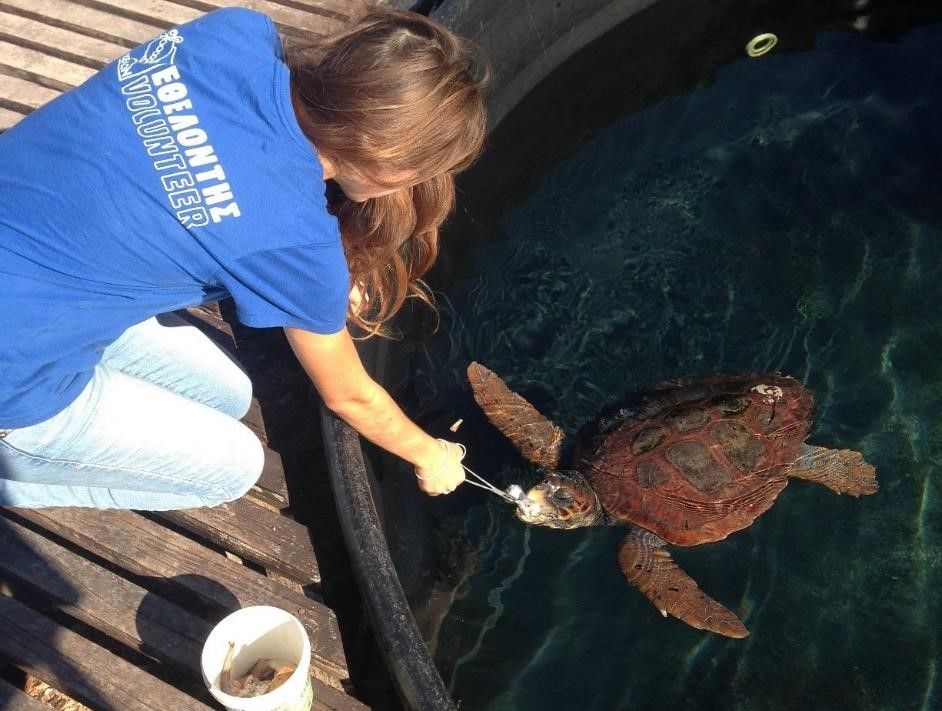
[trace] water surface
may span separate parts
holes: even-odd
[[[942,705],[939,670],[942,570],[942,417],[942,131],[942,25],[915,28],[894,42],[875,42],[849,32],[821,32],[812,51],[775,53],[759,61],[744,59],[725,67],[702,89],[664,100],[612,123],[574,155],[556,164],[526,199],[503,212],[499,234],[472,251],[471,272],[446,293],[442,328],[414,362],[415,390],[407,407],[415,414],[449,412],[467,419],[459,434],[470,447],[469,463],[501,484],[534,482],[539,475],[474,410],[463,375],[470,359],[483,362],[570,432],[622,394],[661,380],[720,372],[779,371],[802,378],[817,394],[817,417],[810,443],[859,449],[877,468],[881,491],[859,501],[802,481],[790,483],[773,508],[750,528],[719,543],[671,552],[706,592],[741,615],[752,636],[731,641],[664,618],[617,570],[614,551],[625,530],[601,528],[564,532],[524,526],[505,505],[468,488],[432,509],[447,538],[464,552],[449,577],[451,607],[432,640],[442,677],[464,709],[786,709],[931,709]]]

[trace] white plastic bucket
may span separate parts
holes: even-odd
[[[230,711],[309,711],[314,699],[309,673],[310,657],[310,641],[304,628],[295,616],[279,608],[267,606],[250,606],[230,614],[216,625],[204,644],[201,661],[204,680],[214,698]],[[235,644],[231,666],[231,679],[237,679],[246,674],[259,659],[275,659],[296,665],[295,670],[286,682],[271,692],[260,696],[243,698],[224,693],[219,685],[220,677],[231,642]]]

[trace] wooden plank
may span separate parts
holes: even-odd
[[[200,310],[210,313],[220,319],[224,318],[222,314],[222,309],[221,304],[224,302],[232,302],[234,305],[234,300],[230,297],[225,297],[224,299],[210,302],[194,308]]]
[[[178,25],[203,15],[207,10],[235,6],[247,7],[265,13],[283,29],[300,30],[317,34],[324,34],[347,20],[347,14],[340,9],[347,3],[325,0],[315,3],[309,3],[302,9],[268,0],[243,0],[239,3],[228,0],[175,0],[138,0],[134,3],[129,3],[124,0],[84,0],[85,4],[131,19],[152,24],[166,26]]]
[[[368,707],[361,702],[342,691],[325,684],[314,678],[313,682],[314,702],[312,706],[312,711],[368,711]]]
[[[83,4],[127,19],[163,27],[170,27],[196,19],[212,9],[236,6],[247,7],[263,12],[273,19],[282,30],[295,31],[299,30],[317,34],[324,34],[337,28],[347,21],[348,14],[342,11],[342,6],[350,4],[326,0],[316,3],[309,3],[302,9],[268,0],[245,0],[238,2],[227,0],[197,0],[189,2],[185,0],[138,0],[131,4],[123,0],[83,0]]]
[[[315,13],[330,17],[345,19],[358,17],[366,12],[367,8],[365,0],[244,0],[239,3],[257,9],[276,19],[285,8],[297,10],[301,12]],[[223,6],[230,0],[197,0],[197,1],[217,6]],[[177,0],[175,1],[190,2],[194,0]],[[281,17],[292,18],[290,14]],[[290,18],[284,21],[290,23]]]
[[[27,114],[1,107],[0,105],[0,131],[10,128],[21,120]]]
[[[36,676],[91,708],[111,709],[133,709],[141,711],[210,711],[210,707],[187,695],[13,599],[0,595],[0,658]]]
[[[33,698],[20,689],[11,684],[0,677],[0,707],[6,711],[51,711],[48,706]]]
[[[0,39],[0,65],[12,69],[15,74],[52,88],[65,91],[82,83],[95,73],[95,69],[53,56],[34,49],[20,46]]]
[[[211,624],[200,618],[37,533],[9,519],[0,519],[0,580],[14,591],[29,593],[30,598],[49,603],[127,646],[188,671],[198,677],[199,661],[203,642],[211,631]]]
[[[325,8],[339,14],[347,16],[353,16],[365,11],[365,0],[270,0],[271,4],[295,7],[304,10],[313,10],[317,8]],[[386,0],[370,0],[373,4],[382,6],[386,4]],[[214,0],[196,0],[202,2],[214,2]],[[195,0],[177,0],[177,1],[190,2]]]
[[[69,508],[44,509],[17,509],[16,515],[70,541],[136,575],[171,579],[175,585],[198,597],[204,605],[222,611],[255,604],[275,605],[290,611],[300,619],[310,635],[312,646],[312,664],[333,679],[347,678],[347,669],[335,615],[323,604],[289,589],[134,512]]]
[[[116,43],[98,39],[15,14],[0,11],[0,37],[14,43],[44,51],[48,54],[80,63],[97,69],[127,52],[127,48]]]
[[[217,506],[156,513],[159,518],[170,521],[217,544],[243,558],[277,571],[302,584],[319,584],[320,576],[314,551],[306,527],[281,514],[273,512],[246,498]]]
[[[261,411],[261,406],[259,402],[256,398],[252,398],[249,409],[244,417],[242,418],[242,422],[248,426],[260,439],[263,443],[267,445],[267,433],[264,422],[264,418]]]
[[[148,24],[167,28],[193,20],[205,14],[204,10],[165,0],[135,0],[131,2],[124,0],[82,0],[83,4],[100,10],[116,17],[121,17]]]
[[[282,463],[280,455],[266,447],[264,450],[265,460],[262,473],[258,481],[252,490],[251,497],[270,507],[280,510],[287,508],[289,503],[288,492]]]
[[[4,105],[6,108],[24,113],[28,113],[60,95],[60,91],[47,88],[20,78],[0,73],[0,105]]]
[[[209,5],[215,8],[228,7],[236,4],[256,10],[269,16],[282,30],[292,28],[320,35],[335,31],[348,21],[350,17],[358,15],[355,2],[327,0],[316,2],[306,2],[303,7],[292,7],[287,3],[273,2],[269,0],[243,0],[237,3],[226,0],[199,0],[201,5]]]
[[[164,27],[116,16],[108,12],[76,3],[59,0],[0,0],[0,10],[16,14],[96,38],[130,47],[135,46],[149,40],[159,34]]]
[[[199,617],[78,555],[26,527],[9,520],[2,520],[0,540],[0,581],[15,591],[27,591],[37,600],[53,605],[110,637],[186,673],[198,675],[202,645],[212,628],[212,623]],[[315,709],[364,709],[363,704],[315,678]],[[49,710],[42,704],[35,707],[23,706],[22,711]],[[4,690],[0,684],[0,702],[5,701]],[[20,690],[26,700],[39,704]],[[0,703],[0,708],[21,709]]]

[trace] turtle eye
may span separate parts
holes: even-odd
[[[574,499],[573,495],[568,489],[560,488],[555,491],[553,495],[553,499],[565,505],[573,503]]]

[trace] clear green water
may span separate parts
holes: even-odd
[[[810,442],[859,449],[877,466],[881,491],[858,501],[803,482],[792,482],[769,512],[748,529],[716,544],[671,551],[703,589],[742,616],[752,636],[729,641],[663,617],[620,576],[614,550],[625,532],[616,528],[557,531],[523,526],[506,505],[468,487],[433,508],[447,539],[461,541],[466,553],[451,577],[451,605],[433,641],[439,670],[462,709],[942,709],[942,239],[942,25],[914,29],[894,43],[874,43],[851,33],[821,33],[813,50],[739,61],[723,69],[708,88],[662,101],[607,128],[574,156],[556,165],[527,199],[504,214],[500,224],[507,238],[474,249],[475,276],[453,286],[442,328],[417,366],[412,411],[462,415],[470,465],[501,484],[531,483],[539,476],[474,412],[462,370],[472,358],[488,365],[570,432],[622,394],[666,378],[725,372],[777,370],[803,378],[817,393],[818,415]]]

